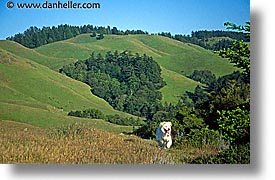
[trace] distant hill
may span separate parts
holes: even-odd
[[[96,26],[89,24],[81,26],[74,26],[66,24],[62,24],[57,26],[47,27],[43,26],[42,28],[39,28],[35,26],[31,26],[31,27],[27,29],[22,33],[15,34],[14,36],[7,37],[6,40],[11,40],[17,42],[26,47],[30,48],[34,48],[47,44],[72,38],[77,36],[78,35],[87,33],[91,33],[91,37],[92,36],[96,37],[98,33],[99,34],[97,38],[100,39],[105,35],[112,34],[117,35],[140,34],[147,34],[149,33],[141,30],[128,30],[124,31],[120,30],[116,27],[112,27],[112,28],[109,26],[105,27],[101,26]]]

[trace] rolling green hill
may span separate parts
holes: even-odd
[[[183,43],[166,37],[151,35],[129,35],[125,36],[111,35],[107,35],[101,40],[96,40],[87,34],[83,34],[71,39],[42,46],[35,49],[38,52],[47,56],[50,55],[57,58],[65,58],[86,59],[93,51],[105,53],[104,52],[117,50],[120,51],[128,50],[133,52],[144,53],[153,57],[163,68],[185,75],[190,75],[194,69],[200,70],[201,69],[208,69],[219,76],[230,73],[234,69],[230,63],[211,52],[193,44]]]
[[[206,69],[210,70],[218,76],[228,74],[235,69],[229,62],[216,55],[212,52],[195,45],[187,43],[183,43],[166,37],[151,35],[129,35],[125,36],[111,35],[107,35],[101,40],[97,40],[88,34],[83,34],[71,39],[42,46],[35,49],[37,52],[46,56],[50,55],[55,58],[68,59],[70,58],[82,60],[88,58],[93,51],[105,53],[108,51],[112,51],[116,50],[121,51],[129,50],[135,53],[146,54],[152,56],[160,65],[162,69],[162,76],[167,83],[167,86],[160,90],[163,94],[163,102],[168,101],[166,102],[176,103],[179,96],[183,94],[187,90],[189,91],[194,89],[199,84],[196,82],[185,77],[190,74],[195,70],[199,70]]]
[[[6,50],[7,51],[21,58],[25,58],[36,62],[40,64],[44,65],[52,69],[57,70],[66,63],[69,63],[74,61],[77,59],[69,58],[64,58],[66,59],[60,58],[56,58],[48,55],[48,56],[41,54],[31,49],[25,47],[15,42],[11,41],[2,41],[4,40],[0,41],[0,49]]]
[[[119,114],[123,116],[130,116],[125,113],[114,110],[109,104],[102,99],[95,96],[90,92],[90,87],[83,83],[76,81],[65,76],[31,60],[21,57],[32,53],[33,53],[39,57],[39,54],[34,51],[27,49],[25,49],[18,45],[12,46],[15,43],[6,41],[0,41],[0,47],[8,45],[10,45],[11,49],[16,49],[20,52],[25,52],[26,54],[20,57],[1,48],[0,50],[0,120],[11,120],[28,123],[40,127],[48,127],[75,122],[76,121],[84,121],[80,119],[67,116],[68,111],[81,109],[96,108],[107,114]],[[96,122],[109,124],[100,120],[95,120]],[[91,122],[94,120],[87,120]]]

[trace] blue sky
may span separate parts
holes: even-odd
[[[241,25],[250,20],[250,0],[72,0],[77,3],[90,2],[97,2],[101,4],[101,9],[19,9],[15,7],[9,10],[6,5],[9,0],[0,0],[0,39],[4,39],[9,36],[22,32],[31,26],[35,26],[39,27],[63,24],[78,25],[90,24],[98,26],[107,26],[116,27],[123,30],[130,29],[141,29],[150,33],[165,32],[170,32],[173,34],[190,34],[192,30],[225,30],[223,23],[229,21]],[[44,2],[47,0],[11,0],[15,3],[29,3]],[[58,0],[48,0],[48,2],[57,2]],[[60,0],[62,2],[67,2],[67,0]]]

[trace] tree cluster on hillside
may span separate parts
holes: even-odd
[[[202,148],[206,146],[210,146],[219,150],[219,154],[198,158],[189,163],[250,163],[250,79],[249,75],[250,71],[250,49],[248,44],[241,40],[235,42],[231,47],[215,52],[228,60],[243,71],[236,71],[230,74],[217,78],[210,72],[206,70],[196,71],[190,76],[204,84],[203,87],[199,85],[196,87],[194,92],[186,92],[182,97],[177,106],[167,106],[153,114],[152,119],[147,119],[147,123],[140,128],[136,130],[136,134],[144,138],[154,138],[156,129],[161,121],[171,121],[173,125],[172,131],[173,143],[175,148],[179,148],[184,144],[188,144],[195,147]],[[247,22],[246,26],[250,26]],[[249,33],[249,31],[244,32]]]
[[[210,85],[214,80],[215,82],[216,78],[215,74],[214,74],[209,70],[194,70],[194,71],[191,75],[187,76],[187,77],[196,81],[203,84]]]
[[[60,72],[66,74],[66,75],[75,79],[86,83],[91,86],[91,91],[96,95],[104,99],[113,107],[118,110],[130,113],[131,114],[139,116],[149,116],[157,110],[161,105],[160,100],[162,99],[162,95],[158,90],[166,85],[162,78],[160,66],[153,59],[153,58],[146,55],[133,54],[129,51],[125,51],[121,53],[116,52],[107,52],[105,56],[100,53],[96,54],[92,52],[91,57],[84,61],[78,61],[74,63],[63,66]]]
[[[116,26],[111,28],[110,26],[105,27],[101,26],[86,25],[80,26],[73,26],[65,24],[66,25],[61,25],[49,27],[44,27],[40,28],[36,27],[31,27],[22,33],[14,34],[16,35],[6,38],[7,40],[11,40],[19,43],[29,48],[34,48],[50,43],[63,40],[69,39],[78,35],[87,33],[91,33],[91,35],[95,37],[97,33],[98,34],[100,35],[96,38],[99,39],[103,39],[105,33],[106,34],[122,35],[135,34],[148,34],[148,33],[141,30],[125,30],[127,31],[118,30]]]

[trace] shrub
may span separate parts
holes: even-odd
[[[96,38],[98,40],[100,40],[104,38],[104,36],[101,32]]]
[[[67,114],[70,116],[73,116],[85,118],[98,119],[104,119],[105,117],[104,115],[100,110],[96,109],[88,109],[83,111],[76,110],[78,111],[71,111]]]
[[[213,145],[213,146],[218,148],[220,147],[222,142],[221,137],[218,131],[217,130],[213,130],[206,128],[202,128],[200,129],[192,129],[190,133],[186,136],[187,143],[193,146],[194,147],[200,148],[207,145]]]
[[[134,134],[135,134],[140,137],[143,138],[150,139],[154,139],[156,136],[156,131],[159,125],[160,124],[155,122],[149,121],[147,123],[142,125],[142,126],[137,129],[134,130]],[[172,131],[173,133],[173,130]]]
[[[249,142],[250,132],[250,112],[247,110],[243,110],[239,107],[235,108],[237,109],[231,110],[226,110],[218,111],[220,117],[217,122],[218,122],[219,128],[222,132],[223,138],[231,143],[235,143],[240,144],[247,143]]]
[[[185,107],[180,110],[177,113],[175,117],[176,118],[171,119],[172,125],[172,133],[174,144],[181,143],[181,141],[185,139],[191,132],[202,129],[202,128],[206,127],[206,124],[205,124],[203,119],[198,117],[197,116],[192,108],[189,108]]]
[[[96,37],[96,32],[92,32],[90,35],[90,37]]]

